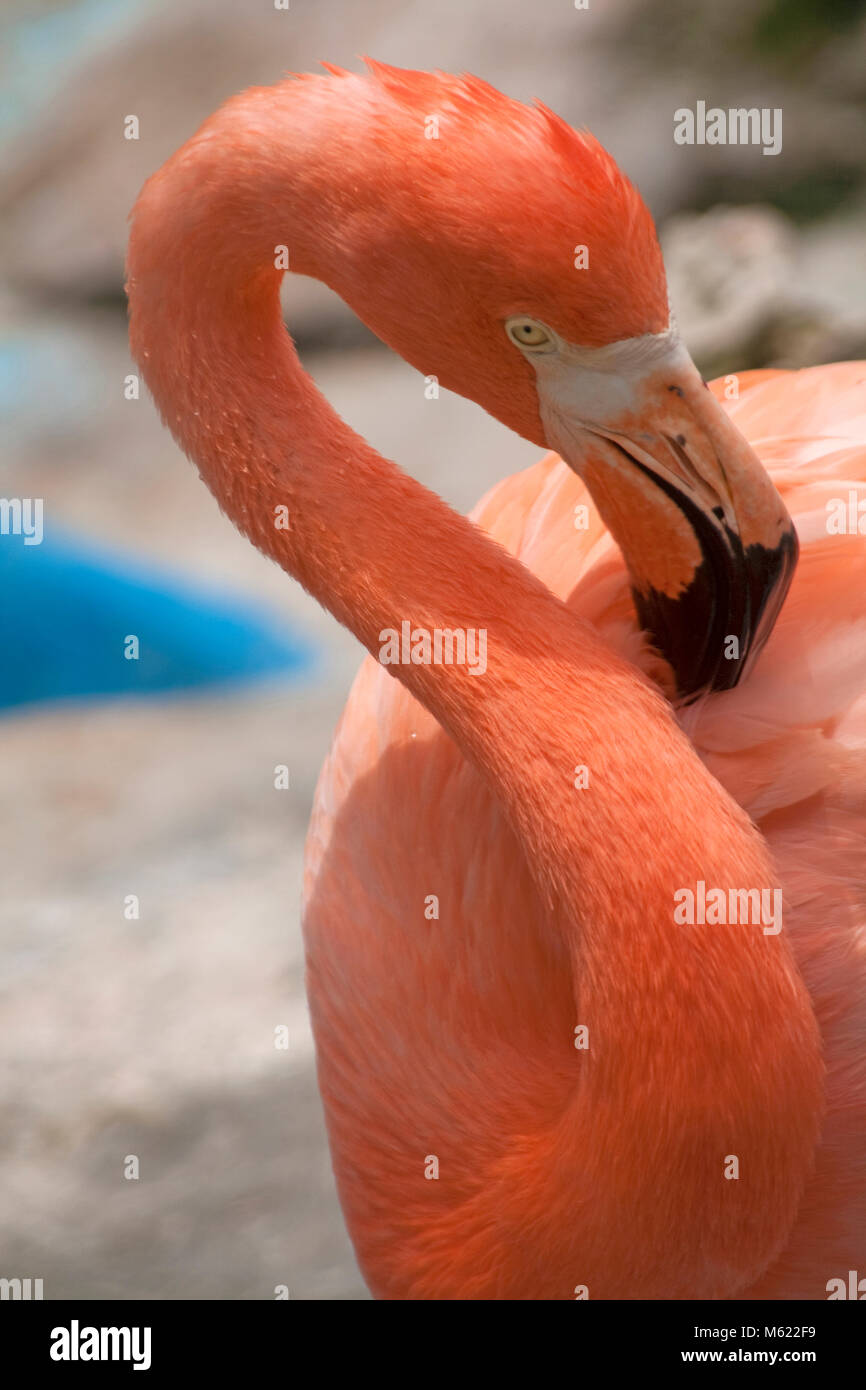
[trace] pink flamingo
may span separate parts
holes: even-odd
[[[369,77],[336,71],[247,92],[226,103],[146,185],[135,208],[128,266],[132,348],[165,420],[233,521],[379,656],[386,632],[487,633],[486,670],[461,660],[363,664],[320,781],[308,839],[305,934],[319,1075],[341,1201],[366,1279],[377,1296],[405,1298],[818,1298],[863,1257],[866,1140],[864,811],[866,792],[866,536],[828,523],[839,497],[855,508],[866,462],[863,364],[743,375],[736,402],[703,385],[670,321],[663,265],[651,219],[639,196],[595,140],[472,79],[371,67]],[[325,280],[397,352],[554,454],[495,488],[467,521],[384,459],[337,417],[302,369],[280,316],[281,247],[292,269]],[[784,917],[684,924],[674,909],[702,885],[729,901],[784,902]],[[796,520],[803,554],[788,598],[797,544],[778,487]]]

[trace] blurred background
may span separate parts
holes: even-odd
[[[538,96],[574,124],[589,126],[641,188],[661,227],[675,313],[704,375],[769,364],[793,367],[866,354],[866,3],[858,0],[631,0],[533,0],[292,0],[286,11],[265,0],[5,0],[0,115],[0,398],[5,421],[0,497],[44,499],[43,544],[0,534],[0,738],[3,864],[0,945],[0,1277],[43,1278],[45,1298],[270,1298],[281,1283],[297,1298],[366,1298],[342,1223],[327,1154],[304,997],[299,908],[303,840],[317,773],[362,653],[353,639],[235,533],[159,423],[149,399],[128,400],[123,265],[127,213],[143,181],[232,92],[328,61],[356,68],[363,53],[400,66],[472,71],[522,100]],[[531,463],[538,452],[457,396],[426,402],[421,378],[377,342],[328,291],[300,278],[286,285],[286,309],[304,362],[337,410],[377,447],[464,511],[500,476]],[[771,158],[755,146],[676,146],[673,111],[696,104],[783,109],[783,152]],[[138,116],[140,139],[124,139],[126,116]],[[139,1157],[139,1180],[123,1177],[128,1154]],[[141,641],[138,662],[123,655],[128,635]],[[276,766],[289,768],[289,789],[274,789]],[[288,1048],[274,1047],[276,1026],[288,1028]]]

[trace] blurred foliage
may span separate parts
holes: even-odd
[[[770,59],[782,55],[800,58],[811,52],[816,44],[843,33],[854,25],[866,12],[866,0],[770,0],[755,19],[751,33],[756,52]]]
[[[698,183],[688,205],[698,211],[705,211],[718,204],[734,205],[761,202],[777,208],[799,225],[807,225],[839,212],[859,201],[863,179],[862,168],[840,162],[785,179],[777,178],[771,185],[763,175],[763,167],[752,173],[745,169],[716,174]]]
[[[769,201],[792,218],[795,222],[804,223],[818,220],[844,208],[855,201],[861,187],[862,172],[859,168],[841,165],[833,167],[825,167],[819,171],[810,171],[808,175],[794,179],[787,183],[777,184]]]
[[[838,45],[866,15],[866,0],[758,0],[732,0],[724,6],[702,0],[645,0],[635,11],[627,10],[623,17],[620,39],[625,53],[638,62],[645,62],[647,53],[654,53],[667,68],[677,65],[705,73],[709,53],[720,72],[739,70],[751,58],[757,71],[798,69],[807,64],[818,65],[828,49]]]

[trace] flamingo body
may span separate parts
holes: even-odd
[[[527,1139],[551,1126],[572,1084],[570,1046],[576,1015],[567,958],[537,931],[545,912],[519,844],[484,782],[426,710],[372,658],[360,669],[318,786],[307,848],[305,936],[319,1070],[341,1198],[370,1287],[385,1297],[570,1297],[584,1281],[579,1226],[564,1209],[555,1213],[560,1240],[504,1242],[491,1222],[483,1255],[465,1240],[475,1192],[504,1180],[515,1204],[529,1206],[536,1157]],[[767,465],[798,526],[802,557],[786,607],[750,681],[682,713],[683,724],[706,765],[759,825],[774,855],[784,891],[785,923],[820,1023],[827,1059],[827,1110],[814,1171],[786,1247],[758,1282],[737,1292],[737,1298],[825,1298],[827,1281],[862,1263],[866,1210],[866,533],[827,534],[828,503],[862,493],[866,475],[866,363],[844,363],[793,373],[767,371],[742,374],[739,400],[725,402],[723,382],[711,386]],[[504,481],[479,502],[472,516],[629,661],[662,675],[634,619],[623,561],[578,478],[552,454]],[[629,805],[625,802],[613,861],[629,855]],[[615,1296],[629,1297],[629,1269],[615,1270]],[[440,898],[439,920],[424,917],[427,894]],[[589,506],[590,527],[575,530],[575,507]],[[424,1177],[428,1154],[439,1158],[439,1180]],[[678,769],[669,768],[669,796],[677,797]]]
[[[863,366],[744,376],[735,404],[707,391],[669,317],[662,261],[649,211],[597,143],[471,79],[372,67],[369,78],[339,73],[247,92],[227,103],[147,183],[135,207],[128,259],[132,349],[165,421],[233,521],[350,629],[373,657],[405,620],[429,633],[482,628],[488,633],[486,671],[429,662],[363,666],[320,781],[307,849],[305,922],[310,1003],[335,1170],[350,1232],[373,1292],[395,1298],[647,1298],[824,1297],[827,1281],[857,1267],[864,1227],[863,843],[866,742],[866,539],[829,531],[826,503],[864,481]],[[294,270],[324,279],[405,359],[557,454],[495,489],[467,521],[383,458],[337,417],[302,368],[281,318],[282,248]],[[676,894],[697,884],[784,899],[784,928],[676,921]],[[441,114],[440,140],[424,137],[429,111]],[[589,246],[589,271],[575,267],[574,246]]]

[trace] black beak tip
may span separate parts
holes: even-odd
[[[791,523],[774,549],[754,544],[744,549],[736,535],[728,531],[725,546],[704,547],[704,557],[687,588],[674,598],[653,589],[643,592],[632,590],[639,619],[673,670],[680,703],[691,703],[702,694],[734,688],[750,668],[774,627],[795,571],[799,549],[796,533]]]

